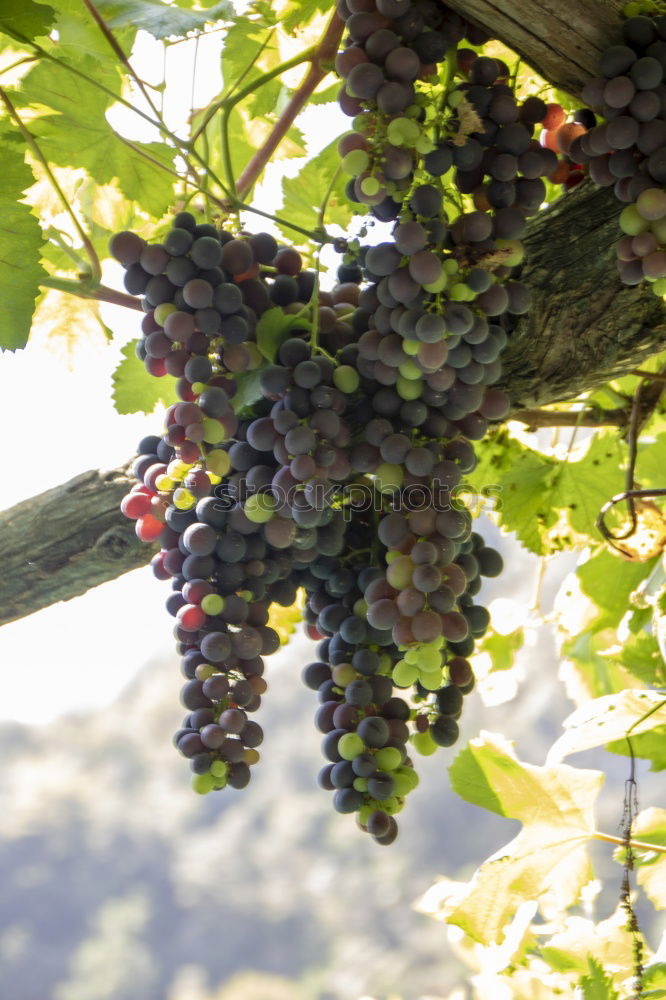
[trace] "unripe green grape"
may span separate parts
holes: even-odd
[[[354,604],[352,609],[354,614],[359,618],[363,618],[366,616],[368,607],[367,602],[363,598],[359,598]]]
[[[174,488],[177,482],[167,475],[163,474],[156,478],[155,483],[156,489],[160,492],[171,492]]]
[[[403,798],[411,791],[413,787],[409,782],[405,775],[396,772],[392,774],[394,782],[394,787],[395,795],[400,798]]]
[[[204,442],[211,444],[215,444],[219,443],[225,439],[227,435],[225,428],[217,419],[210,417],[204,417],[202,424],[204,432]]]
[[[156,322],[163,327],[166,320],[169,315],[177,310],[177,306],[173,303],[169,302],[158,304],[154,311],[154,317]]]
[[[361,190],[364,194],[370,197],[376,195],[379,191],[381,186],[379,180],[373,176],[364,177],[360,184]]]
[[[462,302],[467,301],[473,301],[476,297],[476,293],[466,284],[459,283],[452,285],[449,289],[449,297],[454,301]]]
[[[443,269],[440,276],[436,281],[425,284],[422,287],[431,294],[436,294],[446,289],[448,282],[447,274]]]
[[[416,733],[410,737],[411,742],[417,752],[423,756],[429,756],[436,752],[438,747],[428,731],[424,733]]]
[[[350,394],[354,392],[358,389],[360,382],[360,377],[357,371],[349,365],[343,365],[334,370],[333,379],[334,384],[338,389],[346,394]]]
[[[365,751],[365,745],[362,739],[355,733],[346,733],[340,739],[338,743],[338,752],[342,759],[351,761]]]
[[[652,290],[655,295],[662,297],[666,294],[666,278],[660,278],[656,279],[652,285]]]
[[[217,594],[209,594],[204,596],[201,602],[201,609],[208,615],[214,616],[220,614],[224,608],[224,598]]]
[[[274,515],[276,505],[276,501],[271,495],[264,493],[256,493],[247,498],[244,509],[245,516],[253,523],[260,524],[267,523]]]
[[[209,773],[206,774],[194,775],[192,781],[192,788],[196,793],[204,795],[212,791],[215,786],[215,779],[213,775]]]
[[[376,751],[375,758],[378,769],[384,771],[393,771],[401,765],[402,761],[402,754],[396,747],[384,747]]]
[[[383,463],[377,468],[374,482],[377,489],[381,492],[391,492],[401,487],[404,480],[404,473],[402,468],[396,464],[388,463]]]
[[[353,788],[358,791],[362,793],[367,792],[368,784],[368,779],[366,778],[356,777],[353,782]]]
[[[666,218],[653,221],[650,225],[650,230],[661,245],[666,243]]]
[[[395,796],[390,796],[392,797],[382,800],[371,800],[371,802],[374,806],[374,809],[378,809],[385,812],[389,815],[393,815],[401,811],[404,806],[404,802],[402,802]]]
[[[414,340],[403,339],[402,349],[407,355],[414,356],[418,353],[419,345],[419,341]]]
[[[410,664],[418,667],[420,660],[420,650],[416,648],[411,648],[405,655],[404,659]]]
[[[370,164],[370,159],[368,154],[365,150],[359,149],[355,149],[346,154],[341,161],[341,167],[344,172],[351,176],[357,176],[367,170]]]
[[[450,276],[456,274],[459,270],[459,265],[457,261],[452,258],[447,258],[443,263],[443,267],[446,273]]]
[[[180,510],[188,510],[195,506],[196,500],[194,496],[187,490],[183,488],[177,488],[174,493],[172,499],[175,507]]]
[[[417,787],[420,781],[418,774],[414,769],[404,766],[399,769],[398,773],[404,775],[408,779],[410,783],[412,788]]]
[[[405,688],[411,686],[418,678],[419,671],[417,667],[408,663],[404,660],[401,660],[396,663],[392,673],[393,681],[397,686]]]
[[[464,94],[457,90],[456,90],[447,96],[447,103],[450,108],[455,109],[461,104],[464,97]]]
[[[645,231],[650,228],[650,223],[641,217],[636,206],[632,204],[626,206],[619,215],[619,224],[622,231],[625,235],[635,236]]]
[[[358,674],[351,664],[347,663],[343,663],[335,666],[332,670],[332,678],[336,685],[340,687],[345,687],[350,683],[358,678]]]
[[[422,385],[420,380],[410,380],[403,377],[399,376],[397,380],[395,388],[401,398],[406,401],[414,400],[420,398],[422,391]]]
[[[424,376],[421,370],[414,362],[408,361],[399,366],[398,371],[402,377],[408,380],[420,379]]]
[[[438,669],[431,672],[422,671],[419,680],[423,687],[430,691],[434,691],[441,687],[443,682],[443,678],[441,669]]]

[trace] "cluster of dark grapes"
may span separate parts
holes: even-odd
[[[579,163],[586,164],[593,181],[600,186],[612,187],[616,196],[625,206],[620,216],[620,227],[624,235],[617,244],[617,267],[623,284],[637,285],[647,278],[657,296],[666,294],[666,119],[666,14],[655,14],[653,9],[649,16],[641,14],[628,17],[622,24],[622,40],[605,51],[599,60],[600,75],[589,82],[583,92],[583,99],[589,107],[589,129],[574,139],[570,153]]]
[[[250,716],[266,690],[262,659],[280,644],[270,622],[272,605],[289,606],[305,591],[305,630],[318,644],[317,660],[304,669],[305,684],[320,694],[316,719],[327,763],[319,776],[339,812],[350,813],[381,845],[393,841],[405,796],[418,783],[412,753],[429,754],[456,741],[464,696],[475,686],[470,658],[490,619],[478,598],[482,578],[499,574],[502,560],[473,530],[464,479],[477,465],[473,443],[510,410],[508,397],[498,387],[507,323],[529,310],[531,293],[513,272],[523,261],[525,224],[545,198],[545,180],[577,166],[575,145],[592,122],[564,123],[559,107],[534,98],[517,101],[506,64],[460,44],[482,45],[486,36],[433,0],[342,0],[337,4],[349,33],[336,65],[344,80],[340,103],[355,119],[340,145],[350,198],[392,229],[390,237],[373,246],[351,246],[329,292],[296,252],[265,233],[233,235],[181,211],[161,244],[148,244],[130,232],[114,236],[111,253],[125,266],[127,291],[144,297],[143,335],[136,350],[153,376],[174,375],[179,402],[168,408],[163,436],[141,441],[135,472],[138,482],[122,505],[143,541],[161,543],[152,565],[158,578],[173,580],[168,602],[186,680],[182,698],[188,713],[176,737],[177,748],[190,760],[197,791],[246,785],[263,733]]]

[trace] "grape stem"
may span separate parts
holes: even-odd
[[[101,265],[95,249],[89,237],[80,222],[51,169],[47,160],[32,134],[24,124],[18,113],[4,89],[0,87],[0,98],[10,116],[23,136],[29,149],[42,167],[46,176],[72,223],[81,240],[90,264],[91,272],[88,280],[92,287],[99,285],[101,278]]]
[[[56,277],[48,277],[41,280],[41,286],[62,291],[80,298],[99,301],[132,309],[138,311],[143,311],[140,299],[134,297],[128,294],[100,285],[92,288],[84,282]]]
[[[594,831],[590,836],[594,839],[624,847],[629,847],[636,850],[649,851],[662,854],[666,854],[666,845],[663,845],[633,840],[628,841],[624,838],[608,834],[598,831]]]
[[[328,74],[342,37],[344,23],[338,14],[334,12],[320,40],[311,52],[310,66],[303,80],[293,94],[265,142],[246,166],[238,179],[237,186],[240,197],[244,197],[252,188],[276,149],[318,85]]]
[[[83,0],[84,5],[92,16],[114,53],[125,68],[129,76],[133,79],[154,115],[161,122],[161,115],[153,101],[145,85],[132,66],[128,58],[119,44],[113,33],[96,7],[92,0]]]

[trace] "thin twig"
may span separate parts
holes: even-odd
[[[311,57],[311,64],[303,80],[292,96],[262,147],[249,162],[239,177],[237,183],[238,196],[243,198],[252,188],[276,149],[318,85],[330,71],[326,64],[333,59],[341,40],[345,24],[335,11]]]
[[[644,851],[653,851],[660,854],[666,854],[666,845],[655,844],[631,839],[629,843],[632,849]],[[627,842],[625,837],[621,837],[608,834],[599,831],[595,831],[591,838],[619,846],[626,846]]]
[[[128,294],[109,288],[103,285],[99,285],[94,289],[74,280],[55,277],[46,277],[39,282],[41,286],[62,291],[80,298],[94,300],[120,306],[138,311],[143,311],[141,300]]]
[[[96,7],[92,0],[82,0],[85,6],[95,21],[113,51],[130,76],[135,82],[154,115],[159,119],[161,118],[160,113],[149,94],[143,82],[134,69],[117,40]]]

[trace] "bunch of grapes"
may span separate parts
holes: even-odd
[[[112,252],[126,268],[127,291],[144,297],[143,335],[136,349],[151,375],[175,375],[179,402],[168,409],[163,435],[141,441],[135,468],[137,483],[122,505],[142,540],[162,546],[152,563],[156,576],[173,581],[168,602],[186,681],[182,696],[187,713],[175,745],[190,762],[197,791],[246,785],[263,735],[251,716],[265,692],[263,657],[276,650],[280,638],[271,626],[271,606],[290,607],[303,591],[306,633],[318,643],[316,661],[305,667],[304,682],[320,696],[316,718],[326,762],[319,779],[339,812],[356,814],[359,825],[383,845],[393,841],[406,795],[418,782],[413,758],[455,743],[465,695],[475,687],[470,657],[489,625],[489,615],[478,599],[482,578],[497,576],[503,561],[473,529],[464,479],[476,466],[474,443],[509,412],[509,400],[497,386],[508,327],[530,308],[530,291],[519,279],[526,223],[545,198],[544,178],[571,179],[590,119],[566,124],[558,106],[516,98],[507,65],[460,44],[482,45],[486,37],[440,4],[425,0],[340,0],[349,35],[336,63],[344,80],[340,103],[355,119],[340,145],[350,200],[391,229],[377,245],[350,244],[331,291],[323,290],[296,250],[278,244],[270,235],[227,232],[181,211],[161,244],[148,244],[130,232],[113,237]]]
[[[655,295],[666,295],[666,119],[666,14],[655,14],[653,7],[648,13],[629,16],[622,25],[622,40],[603,52],[599,64],[600,75],[589,82],[583,92],[592,127],[573,141],[571,152],[579,162],[587,165],[592,180],[598,185],[613,188],[616,198],[625,205],[620,217],[620,227],[624,235],[617,244],[617,267],[623,284],[637,285],[644,280],[650,281]]]

